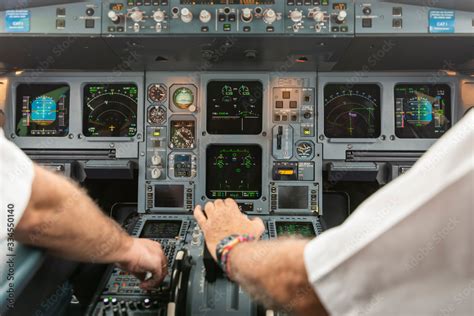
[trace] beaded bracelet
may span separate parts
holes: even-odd
[[[234,247],[240,243],[254,241],[255,237],[247,234],[241,235],[234,234],[227,237],[220,241],[216,248],[216,255],[218,264],[226,275],[229,276],[229,255],[231,251]]]

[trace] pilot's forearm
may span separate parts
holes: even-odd
[[[264,241],[240,244],[234,248],[230,254],[230,269],[231,277],[237,282],[253,297],[261,301],[267,306],[292,314],[303,315],[326,315],[326,312],[308,281],[303,257],[306,240],[287,239],[289,240]]]
[[[93,201],[77,185],[65,178],[35,165],[35,174],[30,201],[15,231],[15,238],[22,243],[42,247],[62,257],[72,260],[90,262],[121,262],[124,254],[131,248],[133,241],[115,222],[104,215]]]

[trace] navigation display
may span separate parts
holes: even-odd
[[[317,236],[313,226],[312,222],[276,222],[277,237],[290,236],[297,236],[305,238],[311,238]]]
[[[395,114],[396,136],[400,138],[440,138],[451,126],[451,91],[449,86],[445,84],[400,84],[395,86],[394,97],[395,95]]]
[[[207,86],[207,131],[211,134],[257,134],[262,133],[263,84],[259,81],[210,81]]]
[[[137,114],[138,90],[136,84],[89,84],[84,87],[83,124],[83,134],[87,137],[132,137],[136,135],[137,131]]]
[[[342,84],[329,84],[324,87],[324,132],[327,138],[378,138],[381,133],[380,87],[375,84],[358,84],[354,85]]]
[[[221,199],[230,197],[236,199],[260,199],[262,190],[262,150],[260,146],[256,145],[211,145],[207,148],[206,159],[206,194],[209,199]]]
[[[181,229],[182,221],[178,220],[170,220],[166,221],[147,221],[144,226],[140,236],[140,238],[149,238],[158,239],[162,238],[173,239],[179,237],[180,229]]]
[[[70,87],[65,84],[20,84],[16,90],[16,134],[19,136],[42,136],[59,137],[66,136],[69,132],[69,117]]]

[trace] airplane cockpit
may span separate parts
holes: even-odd
[[[0,313],[6,315],[209,315],[286,315],[285,311],[271,310],[256,302],[236,284],[226,278],[206,249],[203,235],[193,216],[194,207],[219,199],[234,198],[243,214],[261,218],[266,226],[262,239],[270,240],[285,236],[316,238],[326,230],[341,225],[364,200],[404,173],[441,137],[464,116],[466,106],[474,106],[474,1],[358,0],[5,0],[0,1],[0,107],[3,111],[5,137],[24,151],[35,163],[77,182],[97,203],[104,212],[132,236],[159,241],[168,260],[169,272],[162,284],[152,291],[142,290],[136,277],[113,265],[65,261],[38,249],[17,244],[14,284],[7,280],[8,272],[2,273]]]

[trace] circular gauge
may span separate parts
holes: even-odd
[[[149,86],[148,91],[148,98],[150,102],[161,103],[165,101],[167,96],[167,89],[165,85],[159,84],[153,84]]]
[[[152,124],[161,125],[165,123],[166,121],[166,111],[167,110],[162,107],[158,106],[151,106],[148,111],[148,122]]]
[[[170,147],[174,149],[189,149],[194,148],[195,136],[195,121],[171,121],[170,143]]]
[[[180,109],[186,110],[190,108],[191,104],[192,106],[194,102],[194,95],[191,89],[183,87],[176,90],[173,95],[173,101],[174,105]]]
[[[84,87],[84,96],[85,100],[84,105],[83,134],[87,137],[132,137],[136,135],[137,131],[137,101],[138,90],[136,84],[91,84]]]
[[[330,138],[376,138],[380,136],[381,127],[380,100],[380,87],[375,84],[361,84],[349,86],[342,84],[330,84],[325,86],[324,91],[325,104],[324,105],[324,125],[325,135]]]
[[[298,143],[297,144],[296,150],[298,158],[303,159],[310,159],[313,157],[314,151],[314,146],[312,142],[307,141],[303,141]]]

